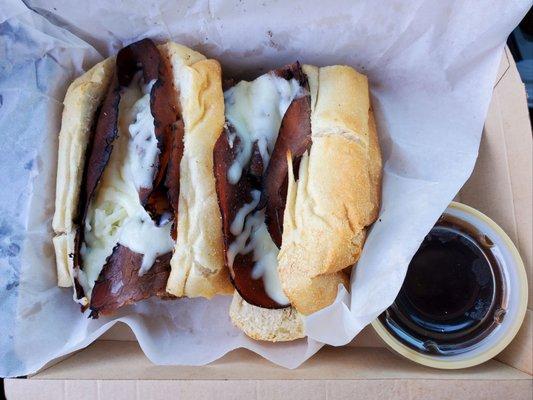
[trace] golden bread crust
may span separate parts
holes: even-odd
[[[284,217],[284,228],[282,246],[278,257],[280,280],[287,296],[298,311],[306,315],[326,307],[335,299],[339,282],[348,286],[344,275],[339,272],[356,262],[360,256],[366,235],[366,227],[375,221],[379,211],[381,188],[381,159],[366,77],[348,66],[332,66],[318,69],[318,77],[310,75],[312,102],[312,146],[308,155],[304,155],[300,164],[298,182],[294,178],[290,167],[287,201]]]
[[[182,68],[180,72],[181,100],[185,128],[184,151],[180,166],[180,193],[178,217],[178,230],[177,241],[171,263],[172,270],[167,285],[167,291],[175,296],[200,297],[210,298],[217,294],[231,294],[233,290],[225,263],[224,254],[222,224],[215,186],[215,178],[213,172],[213,151],[215,143],[222,131],[224,123],[224,103],[221,80],[221,68],[216,60],[204,60]]]
[[[86,150],[95,114],[104,97],[114,72],[114,58],[109,58],[95,65],[95,66],[72,82],[66,93],[59,136],[58,157],[56,184],[55,211],[52,224],[56,237],[52,240],[55,248],[58,279],[58,286],[69,287],[73,285],[73,274],[72,257],[68,256],[73,253],[76,227],[73,221],[76,216],[81,183],[84,167]]]

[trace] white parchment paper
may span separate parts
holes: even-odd
[[[407,264],[427,232],[471,173],[477,154],[481,133],[504,41],[531,5],[531,1],[436,1],[432,0],[348,1],[196,1],[146,0],[73,2],[66,0],[1,0],[0,13],[0,376],[18,376],[35,372],[50,360],[86,346],[119,320],[130,325],[146,355],[157,364],[205,364],[238,347],[246,347],[283,366],[297,367],[325,344],[344,345],[393,302],[404,278]],[[87,319],[71,299],[71,290],[57,288],[51,228],[55,182],[57,142],[64,93],[72,79],[104,57],[115,53],[119,48],[143,37],[180,42],[221,61],[226,76],[251,77],[295,60],[319,65],[350,64],[369,76],[384,162],[383,199],[380,217],[371,230],[362,256],[352,277],[352,292],[341,291],[335,304],[307,318],[308,339],[286,344],[254,343],[232,326],[227,315],[230,298],[166,300],[150,300],[122,310],[115,318]]]

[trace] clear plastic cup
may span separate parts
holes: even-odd
[[[412,361],[430,367],[444,369],[457,369],[469,367],[480,364],[494,357],[499,353],[510,343],[517,333],[523,321],[527,307],[528,295],[527,277],[523,262],[514,244],[502,229],[492,220],[485,215],[471,207],[453,201],[444,213],[473,227],[481,234],[485,235],[493,245],[493,253],[497,259],[503,279],[503,299],[504,309],[497,312],[493,317],[498,319],[497,323],[485,337],[459,354],[446,355],[436,354],[430,354],[417,350],[403,341],[378,318],[372,324],[373,328],[384,341],[390,349]]]

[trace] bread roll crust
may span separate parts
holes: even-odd
[[[181,290],[169,290],[172,294],[210,297],[219,292],[231,294],[233,290],[224,266],[220,216],[214,188],[214,178],[212,174],[212,147],[209,143],[217,138],[224,124],[220,65],[214,60],[207,61],[203,55],[179,44],[170,42],[157,46],[162,55],[167,58],[172,69],[175,89],[186,94],[180,98],[185,126],[185,153],[180,166],[189,180],[184,179],[184,202],[181,198],[178,214],[180,233],[176,246],[178,256],[183,254],[183,249],[188,247],[195,248],[195,253],[206,256],[196,265],[191,261],[179,266],[184,271]],[[100,62],[72,83],[66,94],[59,141],[55,210],[53,225],[56,236],[53,240],[55,250],[59,286],[67,287],[73,285],[73,258],[69,255],[74,252],[74,238],[77,227],[73,223],[76,216],[87,147],[96,113],[106,93],[115,69],[115,57]],[[198,163],[190,174],[191,165]],[[174,277],[168,287],[173,288]],[[191,232],[187,232],[186,226],[191,226]],[[188,224],[189,216],[193,222]]]
[[[108,58],[94,66],[88,71],[73,81],[66,93],[59,136],[58,159],[56,183],[55,211],[52,224],[56,236],[53,240],[56,256],[56,262],[58,278],[58,285],[62,287],[69,287],[73,285],[73,259],[70,255],[74,253],[74,239],[76,227],[73,221],[77,213],[81,182],[83,174],[87,144],[89,140],[94,116],[106,93],[114,71],[114,58]]]
[[[371,108],[366,77],[348,66],[333,66],[317,69],[309,66],[311,88],[316,87],[316,92],[311,89],[313,107],[311,121],[313,143],[309,154],[303,157],[299,169],[299,178],[296,182],[290,167],[287,202],[285,210],[283,240],[278,259],[278,269],[283,288],[292,305],[301,313],[306,315],[322,309],[335,300],[339,283],[349,286],[346,277],[341,271],[358,260],[366,237],[366,227],[376,220],[379,210],[381,186],[381,156]]]
[[[221,78],[221,68],[216,60],[202,60],[190,66],[184,66],[179,73],[181,89],[180,100],[182,106],[185,131],[184,139],[185,145],[180,167],[180,193],[178,213],[178,231],[175,251],[171,261],[171,272],[167,285],[167,292],[176,296],[201,297],[210,298],[217,294],[231,294],[233,290],[225,264],[221,215],[219,209],[213,171],[213,150],[216,142],[222,131],[224,123],[224,103]]]
[[[283,318],[276,318],[273,313],[283,311],[290,315],[308,315],[331,304],[336,299],[339,283],[349,287],[349,274],[344,271],[358,260],[366,237],[366,227],[376,220],[379,211],[381,191],[381,157],[373,113],[370,105],[367,78],[348,66],[317,67],[304,65],[303,70],[307,74],[310,88],[312,113],[311,122],[313,143],[309,152],[302,157],[299,169],[299,179],[295,180],[292,167],[289,167],[288,187],[282,244],[278,258],[278,270],[284,291],[291,302],[291,307],[284,310],[270,310],[257,308],[248,304],[236,294],[233,300],[230,313],[233,323],[254,339],[274,341],[279,340],[273,332],[286,329],[287,321]],[[306,335],[302,322],[302,332],[286,336],[286,341]]]

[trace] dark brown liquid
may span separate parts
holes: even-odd
[[[472,349],[502,321],[504,314],[503,294],[504,290],[501,268],[494,254],[494,245],[489,239],[467,224],[448,215],[444,215],[426,237],[411,262],[403,285],[394,303],[379,318],[387,329],[408,346],[424,353],[447,355],[459,354]]]

